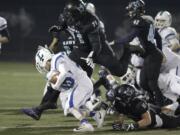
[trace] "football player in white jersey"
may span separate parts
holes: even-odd
[[[180,47],[178,37],[178,35],[175,29],[171,27],[172,20],[172,16],[171,16],[170,12],[166,11],[161,11],[159,12],[158,12],[155,18],[155,26],[158,30],[159,34],[160,34],[162,39],[162,43],[163,47],[166,46],[166,47],[170,47],[172,51],[176,52]]]
[[[162,64],[166,69],[171,70],[177,75],[180,76],[180,69],[179,71],[180,65],[180,61],[178,57],[176,55],[180,49],[179,38],[178,40],[178,35],[175,29],[171,27],[172,19],[172,18],[171,14],[167,11],[161,11],[159,12],[158,12],[155,18],[155,22],[154,23],[156,28],[157,28],[160,35],[162,39],[162,50],[164,54],[166,57],[166,62],[163,64]],[[172,50],[172,51],[173,52],[169,51]],[[170,48],[170,50],[169,49],[167,48]]]
[[[9,42],[9,33],[7,27],[7,22],[5,18],[1,17],[0,18],[0,52],[1,50],[1,45]]]
[[[94,131],[94,130],[93,126],[89,123],[86,117],[88,115],[94,118],[96,121],[99,127],[102,125],[103,121],[101,121],[102,119],[98,117],[99,112],[91,112],[87,109],[86,104],[87,102],[90,98],[93,92],[93,85],[91,81],[87,75],[85,71],[82,70],[80,66],[79,66],[68,57],[65,53],[66,52],[61,52],[55,55],[54,55],[47,49],[41,46],[36,54],[36,67],[38,71],[42,74],[45,74],[48,81],[52,87],[54,89],[61,92],[60,96],[63,109],[64,109],[64,113],[66,116],[68,112],[69,113],[73,115],[74,117],[80,121],[80,125],[79,127],[74,129],[75,132],[79,132]],[[42,111],[46,103],[45,104],[32,109],[23,109],[22,111],[27,115],[35,119],[39,118],[37,117],[38,113]]]
[[[161,72],[158,79],[158,85],[163,95],[171,101],[170,105],[165,106],[164,105],[163,110],[167,112],[168,110],[168,114],[176,114],[176,112],[179,106],[179,103],[177,101],[180,95],[180,89],[179,91],[180,85],[180,77],[174,74],[172,70],[168,71],[170,72]],[[143,67],[143,59],[142,59],[139,57],[134,55],[131,60],[131,62],[135,67],[140,68],[142,65]],[[139,75],[140,77],[140,69],[138,69],[136,73],[136,81],[138,85],[140,82]],[[134,81],[134,74],[132,77],[132,75],[130,76],[126,76],[126,80],[131,80],[131,83],[133,79]]]

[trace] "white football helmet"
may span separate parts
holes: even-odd
[[[48,49],[41,46],[40,47],[39,45],[38,50],[35,56],[35,60],[36,68],[40,73],[44,75],[48,73],[48,70],[44,67],[46,67],[46,64],[49,59],[50,61],[53,55]]]
[[[94,4],[92,3],[87,3],[86,6],[86,10],[91,13],[94,14],[95,14],[96,10]]]
[[[5,18],[1,17],[0,18],[0,31],[1,31],[6,28],[7,28],[7,22]]]
[[[160,29],[164,27],[168,27],[171,26],[172,21],[172,17],[170,13],[167,11],[162,11],[158,12],[155,18],[155,27]]]

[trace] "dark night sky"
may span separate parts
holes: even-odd
[[[3,54],[1,54],[0,60],[31,60],[37,47],[37,45],[42,44],[49,43],[51,40],[51,36],[47,31],[50,26],[57,23],[57,18],[59,14],[62,10],[66,0],[1,0],[0,7],[0,15],[6,18],[8,22],[9,30],[11,34],[11,42],[9,45],[3,46]],[[86,1],[94,3],[97,9],[97,13],[103,21],[105,23],[108,39],[111,40],[115,38],[115,34],[119,29],[123,29],[125,23],[126,17],[125,7],[129,1],[127,0],[88,0]],[[173,25],[179,32],[180,30],[179,26],[180,22],[180,0],[145,0],[146,4],[146,9],[147,13],[154,17],[158,11],[162,10],[166,10],[170,11],[173,16]]]

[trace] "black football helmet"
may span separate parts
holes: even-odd
[[[73,25],[78,21],[79,21],[83,14],[86,10],[86,8],[85,3],[81,0],[69,0],[66,4],[63,12],[63,16],[64,16],[68,25]]]
[[[145,2],[142,0],[137,0],[135,1],[129,2],[128,7],[127,5],[126,9],[128,12],[128,14],[131,18],[140,16],[144,14],[145,12]]]
[[[114,94],[115,94],[115,100],[118,100],[120,102],[129,103],[133,98],[137,96],[136,94],[136,90],[133,86],[126,84],[122,84],[124,85],[119,86],[116,90]]]

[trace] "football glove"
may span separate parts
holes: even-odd
[[[114,130],[127,131],[132,131],[138,129],[138,127],[139,127],[137,123],[123,124],[115,123],[114,122],[112,126]]]
[[[91,67],[93,69],[94,69],[94,65],[95,67],[93,60],[92,56],[93,58],[93,53],[95,52],[91,51],[88,56],[87,58],[81,57],[81,59],[86,61],[87,65]]]
[[[138,124],[136,123],[132,123],[128,124],[122,124],[122,130],[125,131],[132,131],[138,129]]]

